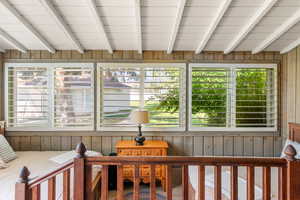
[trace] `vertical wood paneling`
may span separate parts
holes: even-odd
[[[287,122],[287,79],[288,81],[287,74],[288,63],[287,58],[287,54],[286,54],[282,56],[281,75],[281,96],[282,94],[281,101],[281,126],[282,128],[281,133],[284,138],[288,137],[287,136],[288,129]]]
[[[103,151],[102,150],[102,141],[100,136],[93,136],[92,139],[92,150],[99,152]]]
[[[253,151],[255,156],[259,156],[260,157],[264,156],[264,150],[263,137],[254,137],[253,140],[254,145],[253,143],[254,148]]]
[[[282,137],[274,137],[274,156],[279,157],[281,154],[283,147],[283,142]]]
[[[245,136],[247,137],[244,137],[244,156],[252,156],[253,154],[253,137],[249,136]]]
[[[213,137],[209,136],[205,136],[204,139],[204,155],[213,155],[213,150],[214,152],[213,147]]]
[[[83,136],[82,139],[82,141],[85,145],[88,150],[91,150],[92,148],[92,137],[90,136]]]
[[[71,143],[71,139],[73,139],[69,136],[62,136],[61,139],[61,150],[63,151],[67,151],[74,150],[73,148],[72,150]]]
[[[30,151],[31,149],[31,137],[29,136],[21,136],[20,149],[22,151]]]
[[[81,137],[79,136],[72,136],[71,139],[71,148],[72,150],[76,149],[77,143],[78,145],[81,141]]]
[[[112,147],[111,149],[112,145],[112,137],[108,137],[104,136],[106,137],[102,137],[102,153],[105,155],[109,155],[110,152],[111,154]]]
[[[193,148],[194,150],[193,145],[194,145],[193,142],[193,137],[191,136],[185,136],[184,139],[184,155],[191,156],[193,155]]]
[[[196,55],[191,51],[178,51],[171,54],[161,51],[146,51],[142,54],[139,54],[135,51],[115,51],[112,55],[105,51],[87,51],[83,54],[80,54],[76,51],[56,51],[54,55],[46,51],[30,51],[26,54],[11,50],[5,53],[3,57],[6,59],[40,59],[73,60],[114,61],[133,61],[154,60],[171,62],[174,60],[183,62],[194,61],[215,61],[226,62],[237,61],[241,62],[245,61],[250,62],[271,61],[269,62],[279,61],[281,58],[278,52],[270,52],[253,55],[249,52],[235,52],[225,55],[220,52],[206,52]],[[268,156],[277,155],[281,148],[281,137],[267,137],[257,136],[253,137],[235,136],[216,136],[212,135],[200,136],[184,136],[184,134],[175,136],[149,136],[148,139],[161,139],[167,141],[169,145],[169,155],[225,155],[229,156],[233,155],[237,156],[248,155]],[[82,140],[88,148],[104,153],[106,155],[115,150],[115,145],[118,140],[131,140],[134,136],[86,136],[82,132],[82,137],[78,136],[59,136],[59,134],[51,136],[18,136],[8,137],[9,141],[16,150],[72,150]],[[296,50],[286,55],[282,55],[282,80],[282,96],[289,97],[280,99],[285,104],[281,106],[283,111],[282,120],[283,133],[286,133],[286,125],[288,121],[300,121],[300,113],[296,111],[300,105],[300,93],[295,93],[300,87],[300,79],[296,80],[300,72],[300,50]],[[3,110],[1,106],[4,102],[0,100],[0,119],[3,118]],[[1,66],[1,53],[0,55],[0,68]],[[3,92],[0,86],[0,93]],[[2,71],[0,70],[1,77]],[[2,81],[0,82],[1,87]]]
[[[174,155],[173,144],[173,137],[171,136],[166,136],[162,138],[164,139],[163,140],[167,142],[169,147],[168,150],[168,154]]]
[[[274,146],[273,146],[274,144],[273,137],[264,137],[264,156],[269,157],[273,157],[274,153]]]
[[[299,112],[300,104],[300,77],[299,79],[300,75],[300,48],[299,46],[296,50],[296,79],[295,77],[296,84],[295,93],[296,97],[295,102],[295,108],[298,110],[295,110],[295,118],[296,116],[295,121],[296,123],[300,123],[300,110]]]
[[[217,156],[222,156],[224,152],[223,149],[224,151],[223,146],[223,137],[221,136],[217,136],[216,138],[215,136],[213,140],[214,144],[214,155]]]
[[[173,139],[173,143],[174,155],[183,155],[184,144],[184,140],[182,136],[174,136]]]
[[[61,137],[59,136],[52,136],[51,138],[51,142],[52,150],[55,151],[60,151],[61,149]]]
[[[30,139],[30,145],[31,145],[29,150],[37,151],[41,151],[41,137],[39,136],[32,136]]]
[[[51,144],[51,137],[49,136],[42,136],[41,139],[41,151],[50,151],[52,149]]]
[[[234,156],[241,156],[243,155],[244,145],[244,141],[243,137],[237,136],[239,137],[234,137]]]
[[[234,137],[232,136],[225,136],[224,139],[224,155],[229,156],[233,156],[234,154]]]
[[[194,139],[194,154],[195,156],[199,156],[203,155],[203,143],[204,141],[203,136],[195,136]]]
[[[287,121],[290,122],[295,122],[296,118],[296,110],[295,106],[296,102],[296,77],[296,66],[297,53],[296,55],[297,50],[295,49],[288,54],[288,66],[287,73],[288,77],[287,88],[287,106],[288,104],[287,111]]]

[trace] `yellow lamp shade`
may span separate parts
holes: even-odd
[[[134,111],[132,112],[130,117],[131,121],[132,122],[136,124],[144,124],[149,123],[149,112],[147,111]]]

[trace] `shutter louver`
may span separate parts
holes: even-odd
[[[230,112],[230,99],[228,98],[228,94],[231,90],[230,75],[230,70],[221,68],[196,68],[198,67],[192,69],[192,81],[191,79],[192,95],[191,105],[192,111],[192,127],[228,127],[228,112]]]
[[[133,110],[140,109],[144,109],[150,111],[150,123],[146,125],[145,129],[149,128],[150,130],[165,128],[183,128],[185,123],[183,102],[185,101],[185,94],[184,90],[185,71],[183,67],[173,67],[172,64],[164,66],[152,64],[150,66],[146,64],[109,64],[109,67],[105,64],[101,64],[98,69],[99,73],[99,78],[101,87],[99,92],[101,101],[99,112],[100,118],[99,123],[100,129],[103,129],[111,127],[122,127],[126,126],[131,127],[136,125],[130,122],[130,115]],[[160,106],[161,101],[166,100],[167,96],[172,101],[174,109],[162,109]]]
[[[47,68],[43,67],[8,67],[7,71],[7,123],[8,127],[36,127],[43,128],[48,127],[49,121],[48,83],[48,77]]]
[[[91,130],[93,129],[94,117],[93,111],[94,109],[94,103],[93,95],[94,91],[93,86],[93,67],[55,67],[54,72],[54,127],[60,129],[76,129]]]
[[[241,64],[192,64],[190,70],[190,99],[191,103],[190,112],[190,130],[260,130],[272,131],[277,129],[277,82],[276,78],[277,74],[275,65],[269,64],[244,64],[244,66]]]

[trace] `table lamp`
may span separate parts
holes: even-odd
[[[133,123],[138,124],[139,133],[138,134],[135,138],[136,145],[140,146],[144,145],[145,138],[146,137],[142,136],[142,130],[141,132],[142,126],[142,124],[146,124],[149,123],[149,112],[147,111],[143,111],[139,110],[137,111],[133,111],[131,114],[131,120]]]

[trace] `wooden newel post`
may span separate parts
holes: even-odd
[[[76,146],[76,150],[75,150],[77,154],[75,158],[74,159],[74,200],[84,200],[85,198],[85,155],[86,149],[85,145],[81,142]]]
[[[24,166],[21,170],[18,181],[17,182],[15,186],[15,200],[30,200],[30,194],[28,186],[28,184],[30,172],[27,167]]]
[[[286,158],[288,163],[287,166],[287,200],[299,200],[300,198],[300,162],[299,158],[298,161],[295,156],[297,155],[297,153],[295,149],[292,145],[288,145],[285,150],[285,154],[286,154],[285,158]]]

